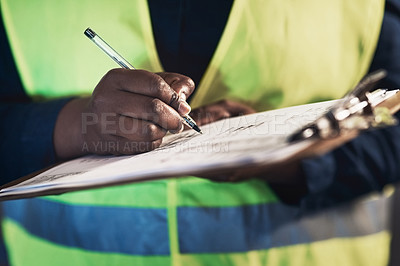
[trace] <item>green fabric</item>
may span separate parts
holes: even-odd
[[[276,202],[278,200],[267,184],[261,180],[250,180],[238,183],[221,183],[195,178],[178,180],[178,185],[175,191],[178,201],[179,206],[202,206],[213,207],[236,206],[255,204],[259,204]]]
[[[329,1],[313,0],[296,0],[283,3],[279,0],[259,1],[236,0],[219,45],[193,100],[193,107],[222,99],[229,98],[246,102],[261,110],[306,103],[323,99],[339,98],[354,85],[366,72],[374,52],[379,33],[383,13],[384,1],[380,0]],[[147,4],[145,0],[115,2],[111,0],[95,1],[91,0],[73,1],[61,1],[43,0],[39,1],[1,0],[3,16],[13,53],[25,88],[29,94],[51,97],[91,92],[100,79],[110,69],[118,66],[82,34],[86,27],[91,26],[136,67],[156,71],[162,70],[155,48]]]
[[[168,181],[164,180],[158,180],[160,181],[145,182],[133,184],[129,184],[122,186],[116,186],[101,188],[93,190],[85,190],[67,193],[61,195],[47,196],[43,198],[48,200],[60,202],[67,204],[100,206],[127,207],[160,208],[164,208],[168,205],[166,201],[167,195],[166,189],[167,187]],[[134,194],[134,197],[130,196]]]
[[[161,67],[157,58],[154,41],[151,37],[152,32],[147,4],[145,0],[136,1],[124,0],[116,2],[111,0],[96,1],[90,0],[71,1],[67,0],[56,1],[50,0],[31,1],[19,0],[1,0],[3,18],[8,36],[19,73],[26,91],[31,95],[38,95],[48,97],[52,97],[90,93],[104,74],[110,69],[120,67],[92,43],[83,33],[87,27],[93,28],[97,33],[105,38],[111,45],[137,68],[142,68],[154,71],[162,71]]]
[[[227,25],[215,54],[193,100],[192,108],[223,99],[231,99],[246,102],[258,110],[263,110],[313,102],[323,99],[336,99],[341,97],[361,79],[368,69],[376,47],[383,15],[384,1],[378,0],[339,0],[335,1],[307,0],[283,1],[279,0],[259,1],[235,0]]]
[[[220,183],[194,177],[176,178],[175,179],[161,180],[108,187],[93,190],[86,190],[44,197],[48,200],[60,202],[68,204],[102,206],[138,207],[153,208],[164,208],[168,206],[167,201],[167,194],[169,183],[174,182],[173,195],[176,195],[176,203],[180,206],[203,206],[212,207],[235,206],[276,202],[277,198],[264,181],[255,179],[237,183]],[[125,195],[136,195],[133,197],[128,197]]]

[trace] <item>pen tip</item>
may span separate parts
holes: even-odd
[[[203,134],[201,130],[197,125],[193,125],[193,129],[198,132],[198,133]]]

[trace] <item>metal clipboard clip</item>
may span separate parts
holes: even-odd
[[[345,131],[356,130],[360,131],[375,127],[393,125],[398,122],[391,114],[388,108],[382,107],[378,107],[378,105],[396,94],[399,90],[378,89],[371,92],[386,75],[386,71],[379,70],[366,76],[359,82],[355,88],[346,95],[336,104],[330,108],[327,112],[312,123],[307,125],[289,136],[288,141],[292,142],[311,138],[328,139],[336,137],[340,135]]]

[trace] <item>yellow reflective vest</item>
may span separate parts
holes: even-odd
[[[358,220],[352,216],[335,217],[324,222],[318,234],[314,230],[316,224],[296,223],[297,209],[281,204],[265,182],[256,179],[234,184],[218,183],[192,177],[186,177],[69,193],[63,195],[5,202],[3,206],[4,218],[2,224],[8,252],[13,265],[257,265],[385,265],[387,257],[389,237],[384,227],[377,226],[364,230],[357,229]],[[384,0],[295,0],[291,1],[275,0],[235,0],[225,29],[212,59],[197,89],[191,107],[197,107],[223,99],[232,99],[246,103],[259,110],[263,110],[341,97],[366,73],[375,50],[383,15]],[[56,97],[70,95],[89,94],[103,75],[116,65],[83,36],[83,30],[90,26],[107,39],[112,46],[137,67],[153,71],[163,71],[155,46],[148,7],[146,0],[97,1],[89,0],[34,0],[0,0],[3,19],[15,61],[25,89],[32,96]],[[354,219],[353,226],[341,228],[342,219]]]

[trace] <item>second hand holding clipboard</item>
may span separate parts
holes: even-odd
[[[396,124],[397,120],[391,115],[389,108],[378,106],[384,101],[396,95],[399,90],[378,89],[372,92],[370,92],[386,75],[386,71],[379,70],[368,75],[359,82],[357,86],[327,112],[311,124],[309,124],[289,136],[288,141],[293,142],[308,139],[315,138],[324,140],[334,138],[340,136],[342,132],[354,130],[358,131],[367,129],[372,127],[387,126]]]

